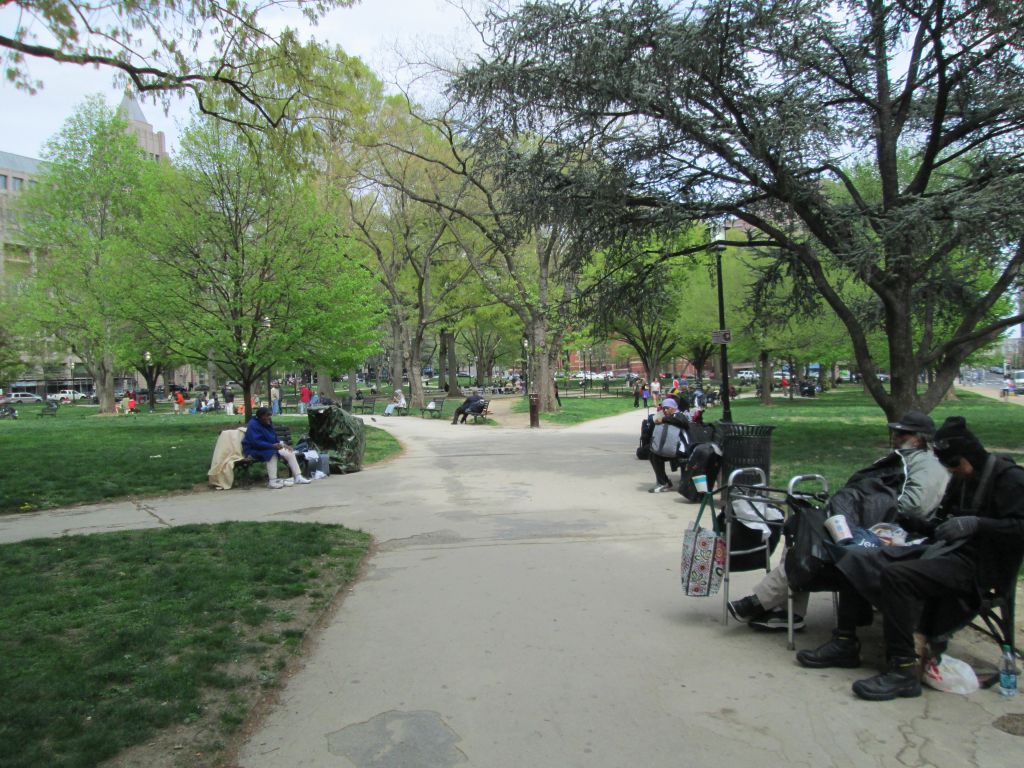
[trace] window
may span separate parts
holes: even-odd
[[[0,174],[0,191],[7,190],[8,184],[8,179],[7,175]]]
[[[11,177],[11,191],[19,191],[23,188],[23,184],[24,180],[18,177]]]

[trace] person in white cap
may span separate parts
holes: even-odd
[[[690,420],[688,408],[688,404],[685,399],[681,399],[681,403],[671,396],[663,400],[660,411],[654,415],[654,423],[663,423],[676,425],[682,430],[687,429]],[[650,462],[653,468],[657,484],[648,491],[652,493],[660,493],[672,489],[673,485],[667,476],[665,464],[672,459],[656,455],[652,452],[650,456]]]

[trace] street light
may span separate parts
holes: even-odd
[[[715,253],[716,259],[717,293],[720,334],[724,337],[726,329],[722,268],[722,253],[725,248],[725,226],[721,223],[715,232],[715,238],[710,247]],[[722,397],[723,409],[722,422],[732,422],[729,385],[727,343],[723,337],[720,344],[720,351],[722,374]]]
[[[155,377],[151,377],[151,365],[152,357],[150,351],[145,351],[143,355],[145,366],[145,374],[147,386],[150,390],[147,397],[149,406],[148,410],[155,413]]]
[[[524,364],[523,374],[524,388],[524,395],[529,394],[529,343],[525,335],[522,341],[524,352],[523,360]]]
[[[271,369],[268,364],[267,373],[267,390],[268,404],[273,412],[273,401],[271,395]],[[262,317],[260,324],[264,330],[269,330],[272,324],[270,318],[266,315]]]

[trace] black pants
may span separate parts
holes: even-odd
[[[879,606],[883,617],[883,627],[887,659],[915,657],[914,632],[922,629],[922,620],[927,611],[939,613],[941,608],[976,595],[974,561],[956,552],[947,555],[928,559],[896,560],[885,566],[881,574],[881,602]],[[871,624],[871,604],[847,582],[839,591],[837,627],[841,632],[853,634],[857,627]]]
[[[666,463],[671,460],[652,453],[649,459],[655,474],[656,482],[660,485],[672,485],[666,471]]]

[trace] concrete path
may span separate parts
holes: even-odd
[[[0,518],[0,540],[221,520],[304,520],[340,523],[374,534],[379,549],[306,660],[238,756],[244,768],[444,768],[467,765],[479,768],[677,768],[681,766],[1021,766],[1024,741],[992,726],[1002,714],[1024,715],[1024,695],[1009,701],[988,690],[965,697],[929,691],[917,699],[885,703],[860,702],[849,687],[881,661],[880,629],[865,633],[865,670],[805,670],[796,665],[782,635],[757,634],[722,618],[722,600],[684,598],[679,587],[679,540],[697,510],[676,494],[647,494],[653,478],[649,465],[633,458],[640,416],[632,413],[570,428],[494,428],[407,417],[375,420],[407,447],[402,457],[355,474],[288,489],[213,492]],[[798,638],[798,648],[825,641],[832,623],[831,601],[821,594],[812,599],[808,631]],[[952,653],[997,660],[994,644],[958,639]],[[732,596],[745,595],[757,574],[738,574]]]

